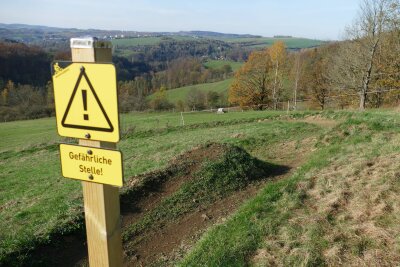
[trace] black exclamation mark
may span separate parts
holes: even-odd
[[[84,111],[87,111],[87,90],[82,90],[82,97],[83,101]],[[83,114],[84,120],[89,120],[89,116],[88,114],[84,114],[84,116]]]

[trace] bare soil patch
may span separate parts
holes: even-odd
[[[332,128],[339,124],[340,122],[336,120],[325,118],[319,115],[315,115],[313,116],[309,116],[303,119],[299,119],[295,121],[310,123],[310,124],[314,124],[320,126],[324,128]]]
[[[154,232],[150,232],[140,243],[136,248],[136,254],[125,262],[125,266],[145,266],[149,265],[158,266],[168,266],[181,259],[184,255],[200,237],[205,230],[212,225],[225,222],[228,217],[242,204],[244,200],[254,196],[261,187],[262,183],[256,185],[252,185],[245,189],[227,198],[215,202],[211,207],[205,208],[200,208],[194,212],[188,214],[176,221],[166,225],[162,228]]]

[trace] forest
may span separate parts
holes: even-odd
[[[135,60],[120,56],[113,56],[113,61],[117,70],[117,78],[119,82],[121,112],[126,112],[134,110],[142,110],[150,108],[146,100],[147,96],[163,88],[170,89],[183,86],[222,80],[233,75],[233,69],[228,65],[217,68],[206,68],[203,64],[205,58],[215,58],[219,56],[214,51],[224,49],[218,49],[219,41],[211,41],[206,44],[189,42],[177,42],[167,39],[166,41],[148,48],[136,55]],[[23,119],[32,119],[54,115],[54,104],[50,72],[50,63],[54,60],[71,60],[69,52],[61,49],[53,54],[40,47],[28,45],[17,42],[3,41],[0,45],[0,121],[9,121]],[[165,105],[156,105],[156,109],[164,109]]]

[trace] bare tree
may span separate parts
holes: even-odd
[[[296,110],[297,108],[297,101],[298,93],[299,83],[301,76],[302,55],[302,51],[298,51],[294,56],[294,62],[292,66],[292,77],[294,81],[293,84],[293,109]]]
[[[272,96],[274,108],[276,111],[277,107],[277,104],[279,100],[279,95],[282,88],[283,82],[283,76],[284,66],[286,59],[287,55],[286,50],[286,46],[283,41],[278,41],[273,44],[268,50],[271,60],[273,64],[272,66],[274,71],[273,77],[274,79],[272,89]]]
[[[367,97],[375,69],[375,61],[379,45],[384,35],[388,30],[389,20],[389,15],[393,2],[398,0],[363,0],[360,6],[360,12],[357,18],[351,26],[347,30],[348,41],[342,45],[333,68],[332,77],[336,84],[343,89],[352,89],[357,91],[360,97],[359,110],[365,110]]]

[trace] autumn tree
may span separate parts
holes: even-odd
[[[9,98],[10,92],[12,93],[15,89],[15,85],[10,79],[6,84],[2,92],[1,91],[2,103],[4,105],[8,105],[9,103]]]
[[[8,91],[9,90],[5,89],[1,91],[1,105],[7,105],[8,95]]]
[[[48,110],[50,114],[54,115],[55,109],[54,93],[52,81],[49,81],[46,86],[46,105]]]
[[[262,51],[255,51],[251,53],[247,62],[236,72],[234,80],[229,90],[228,101],[232,104],[238,104],[242,106],[261,105],[267,103],[271,94],[271,90],[269,86],[271,77],[270,73],[272,66],[271,58],[268,50],[264,50]]]
[[[208,91],[206,96],[206,100],[208,107],[212,108],[216,108],[219,103],[220,97],[221,97],[219,93],[214,91]]]
[[[277,109],[277,105],[279,100],[279,95],[281,90],[283,86],[284,66],[284,64],[286,60],[287,55],[286,51],[286,47],[283,41],[278,41],[273,44],[268,50],[269,55],[272,63],[273,75],[272,97],[274,110],[275,109]]]
[[[201,91],[196,88],[192,88],[188,93],[186,96],[186,104],[189,110],[200,110],[205,108],[206,97],[205,93]]]
[[[303,87],[307,88],[307,92],[311,99],[315,103],[323,110],[325,109],[330,92],[330,84],[328,76],[329,67],[330,63],[327,54],[328,47],[321,48],[315,48],[311,50],[306,53],[307,58],[306,60],[303,78],[302,79]]]
[[[178,111],[183,112],[185,109],[185,104],[183,100],[179,99],[176,103],[175,106]]]
[[[170,109],[174,107],[174,105],[168,101],[165,87],[162,87],[155,93],[154,98],[151,102],[151,105],[154,110],[166,110]]]

